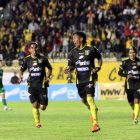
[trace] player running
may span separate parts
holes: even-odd
[[[67,74],[68,74],[75,69],[76,69],[76,84],[78,91],[80,97],[85,106],[91,111],[91,114],[93,118],[92,123],[93,121],[93,127],[92,132],[95,132],[100,130],[100,128],[98,124],[97,109],[94,99],[95,88],[95,84],[97,80],[97,72],[101,69],[102,63],[102,58],[100,52],[94,47],[90,47],[86,45],[86,35],[82,32],[77,32],[73,34],[73,41],[75,45],[75,48],[71,50],[69,57],[68,63],[68,67],[65,68],[64,73]],[[98,61],[98,67],[95,67],[94,60],[96,57]]]
[[[129,103],[131,107],[134,112],[133,117],[134,124],[137,124],[138,122],[139,109],[140,93],[140,59],[135,55],[137,55],[137,51],[135,47],[131,47],[129,51],[129,58],[126,60],[122,61],[122,62],[119,68],[118,74],[123,77],[126,77],[125,84],[125,89],[127,94],[127,98]]]
[[[2,102],[4,106],[4,110],[7,111],[11,110],[11,108],[8,108],[7,105],[5,97],[5,92],[4,87],[2,81],[3,72],[2,65],[2,60],[0,60],[0,93],[2,100]]]
[[[19,82],[23,81],[22,80],[22,77],[23,73],[27,68],[29,72],[28,83],[28,89],[30,101],[33,105],[33,115],[36,123],[36,127],[39,128],[41,127],[40,120],[40,116],[39,107],[41,110],[45,110],[47,105],[48,105],[48,97],[47,90],[49,79],[51,75],[52,71],[52,67],[49,62],[47,58],[46,58],[42,55],[37,53],[37,45],[35,42],[31,42],[29,45],[29,50],[31,54],[32,55],[26,56],[24,60],[21,68],[19,74]],[[46,66],[48,69],[48,73],[46,73],[46,69],[45,71]]]

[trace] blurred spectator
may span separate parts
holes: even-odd
[[[125,44],[128,39],[132,40],[133,39],[132,43],[136,44],[136,38],[135,34],[137,33],[140,38],[140,1],[135,0],[128,0],[130,1],[122,0],[93,0],[95,1],[89,0],[86,1],[82,0],[77,1],[71,0],[72,1],[60,0],[59,1],[51,0],[47,1],[43,0],[21,0],[17,2],[16,1],[12,2],[6,7],[0,8],[0,43],[3,47],[2,48],[2,54],[5,60],[5,54],[3,54],[11,44],[14,49],[14,58],[17,58],[19,53],[21,52],[28,55],[28,48],[25,44],[31,41],[36,41],[39,47],[39,51],[43,53],[47,56],[50,55],[54,58],[60,58],[60,52],[62,51],[62,47],[61,35],[62,37],[66,31],[68,38],[77,30],[81,30],[86,32],[92,39],[92,45],[98,45],[105,57],[104,50],[104,45],[108,44],[112,45],[110,51],[114,51],[115,55],[117,53],[115,47],[118,38],[123,49],[122,57],[126,57],[126,53],[127,49]],[[71,38],[67,46],[72,46]],[[57,32],[59,34],[57,38],[56,36]],[[129,40],[126,44],[130,44]],[[111,43],[106,43],[109,41]],[[89,37],[87,41],[89,41]]]
[[[105,44],[102,40],[99,45],[99,48],[98,48],[101,53],[102,55],[103,53],[103,57],[106,57],[106,51]]]
[[[115,53],[117,60],[117,61],[121,61],[121,56],[122,52],[121,54],[122,50],[120,42],[120,40],[118,39],[117,38],[116,43],[114,47]]]
[[[87,15],[86,14],[87,20],[88,30],[90,30],[90,32],[93,28],[95,23],[94,24],[95,16],[95,15],[92,11],[91,9]]]
[[[32,39],[32,31],[29,29],[25,29],[23,32],[24,36],[24,40],[30,42]]]
[[[28,28],[28,29],[32,31],[33,35],[34,38],[35,36],[35,34],[38,33],[38,32],[40,28],[38,24],[36,23],[34,19],[33,18],[32,22],[29,23]]]
[[[140,38],[137,33],[134,33],[134,37],[132,37],[132,46],[136,47],[137,48],[138,56],[140,56]]]
[[[57,32],[54,37],[53,40],[53,49],[51,53],[51,58],[54,58],[59,57],[60,53],[60,48],[62,45],[60,34]],[[58,54],[58,55],[57,56],[57,54]]]
[[[6,51],[6,60],[5,58],[6,62],[7,67],[8,66],[12,66],[13,63],[13,59],[14,51],[12,47],[8,47]]]
[[[132,41],[129,36],[126,41],[126,52],[128,55],[129,49],[132,45]]]
[[[18,84],[19,83],[18,80],[17,74],[18,73],[14,72],[14,76],[10,78],[12,79],[9,81],[13,84]]]
[[[68,54],[74,47],[74,45],[73,40],[70,36],[68,48]]]
[[[66,33],[64,33],[64,36],[62,38],[62,42],[63,50],[62,48],[63,54],[63,58],[66,58],[66,55],[68,58],[68,48],[69,40],[69,36],[68,38]]]
[[[109,40],[106,45],[106,50],[108,57],[109,59],[110,57],[110,53],[112,48],[111,43]]]
[[[84,12],[85,11],[81,11],[79,18],[80,28],[80,30],[82,30],[86,31],[87,29],[86,24],[86,20],[87,22],[86,16]]]
[[[0,48],[0,52],[1,58],[0,60],[5,60],[6,58],[6,50],[4,46],[4,45],[1,44]]]

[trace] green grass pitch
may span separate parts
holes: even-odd
[[[140,140],[140,123],[134,126],[132,119],[132,111],[127,102],[128,101],[95,101],[99,109],[98,114],[99,118],[99,122],[101,129],[101,131],[95,133],[91,133],[92,125],[90,121],[90,113],[83,104],[79,101],[50,101],[48,107],[46,111],[40,111],[42,128],[39,129],[35,128],[35,125],[32,113],[32,105],[28,102],[8,102],[8,105],[14,110],[5,112],[3,109],[2,103],[0,103],[0,140]]]

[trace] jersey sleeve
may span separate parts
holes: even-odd
[[[126,66],[126,62],[124,61],[123,60],[119,68],[118,75],[123,76],[121,77],[126,77],[127,75],[125,72]]]
[[[52,70],[52,67],[50,63],[47,58],[44,57],[44,61],[45,67],[46,67],[51,70]]]
[[[27,68],[27,58],[25,57],[23,61],[22,65],[20,69],[20,71],[24,72]]]
[[[92,51],[94,58],[101,59],[101,54],[97,48],[95,47],[93,47]]]
[[[75,69],[75,63],[73,59],[73,53],[72,50],[69,54],[68,62],[68,66],[74,67]]]

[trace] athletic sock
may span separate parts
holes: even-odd
[[[94,122],[93,120],[93,124],[98,124],[97,110],[97,108],[95,103],[93,97],[87,97],[87,101],[90,107],[90,109]]]
[[[33,114],[35,121],[36,125],[40,125],[40,116],[39,109],[33,108]]]
[[[6,107],[7,107],[6,99],[4,98],[3,97],[2,102],[5,108]]]
[[[135,104],[134,107],[134,109],[135,119],[138,119],[139,113],[139,104]]]

